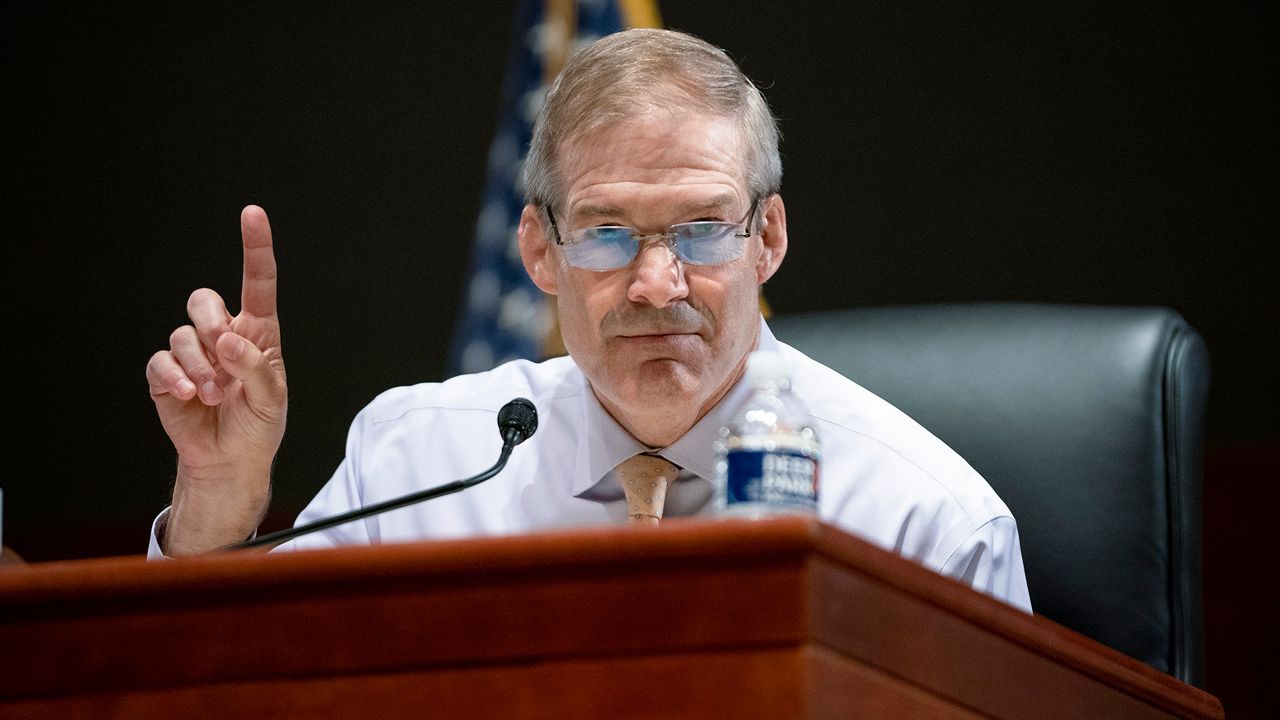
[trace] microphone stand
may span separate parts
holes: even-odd
[[[224,550],[236,550],[270,545],[274,546],[304,534],[338,525],[386,511],[460,491],[493,477],[505,466],[514,446],[524,438],[512,438],[513,433],[504,433],[504,441],[498,461],[489,469],[477,475],[382,502],[350,511],[302,526],[288,528],[226,547]]]

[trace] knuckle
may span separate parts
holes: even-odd
[[[165,363],[170,360],[169,354],[165,351],[158,351],[151,356],[146,365],[146,376],[150,382],[155,382],[161,379]]]
[[[169,344],[172,349],[176,349],[185,344],[189,344],[194,337],[195,331],[193,327],[189,325],[185,325],[179,327],[172,331],[169,337]]]
[[[223,314],[220,308],[224,307],[221,296],[211,289],[207,288],[199,288],[191,293],[187,301],[186,308],[187,314],[193,321],[202,316],[219,316]]]
[[[183,370],[176,361],[172,354],[166,351],[158,351],[149,360],[146,369],[146,375],[149,385],[159,388],[171,388],[187,377]]]

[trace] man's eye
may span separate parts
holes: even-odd
[[[717,235],[721,232],[724,226],[720,221],[698,221],[684,225],[684,235],[691,237],[705,237]]]
[[[596,238],[602,240],[616,242],[630,239],[632,233],[631,229],[624,226],[607,225],[605,226],[595,226],[590,229],[590,234]]]

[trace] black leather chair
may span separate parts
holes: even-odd
[[[1018,523],[1034,611],[1190,683],[1203,682],[1201,515],[1204,415],[1209,385],[1209,358],[1203,339],[1176,312],[1163,308],[1004,303],[973,303],[885,307],[774,315],[769,322],[776,336],[895,404],[964,456],[991,484],[1011,508]]]

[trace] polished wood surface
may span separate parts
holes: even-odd
[[[392,717],[644,718],[681,717],[1222,718],[1217,699],[1043,618],[1030,616],[833,528],[797,517],[772,520],[672,520],[657,528],[615,528],[289,553],[246,552],[150,563],[139,557],[31,564],[0,569],[0,715],[7,718]]]

